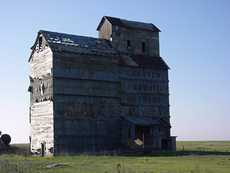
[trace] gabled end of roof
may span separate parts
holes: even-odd
[[[38,38],[40,34],[43,34],[50,31],[40,30],[37,32],[37,36],[36,39],[34,43],[30,48],[32,51],[28,60],[29,63],[32,57],[33,52],[34,54],[34,50],[36,46]],[[45,37],[45,36],[44,35],[44,37]]]
[[[106,19],[113,25],[129,28],[135,29],[146,30],[154,32],[161,32],[160,29],[153,24],[151,23],[147,23],[135,21],[128,20],[115,17],[107,16],[103,16],[97,28],[97,30],[98,32]]]

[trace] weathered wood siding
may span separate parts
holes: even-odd
[[[30,145],[32,153],[41,154],[41,144],[44,144],[45,148],[44,154],[47,155],[53,154],[54,144],[54,131],[53,100],[53,79],[52,75],[53,61],[53,55],[51,50],[48,46],[42,35],[40,35],[41,38],[40,47],[37,42],[36,44],[29,61],[30,67],[30,89],[29,89],[31,97],[30,104],[30,123],[31,129],[30,140],[31,138]]]
[[[123,27],[112,26],[112,43],[114,47],[123,52],[127,52],[135,54],[141,54],[153,56],[159,56],[160,52],[159,51],[159,34],[158,32],[154,32],[139,30],[123,28]],[[142,43],[145,43],[145,52],[142,51]],[[130,43],[129,49],[127,46],[127,42],[129,39]]]
[[[52,100],[53,92],[53,85],[52,80],[53,82],[52,76],[48,75],[46,76],[41,77],[43,78],[37,78],[31,79],[30,83],[31,91],[31,102],[30,100],[31,106],[34,103],[48,100]]]
[[[53,67],[52,60],[52,53],[51,49],[47,47],[47,48],[42,51],[34,51],[34,53],[31,58],[30,63],[29,61],[31,71],[30,74],[31,77],[34,78],[40,78],[44,75],[51,74],[52,72],[52,65]]]
[[[120,120],[112,118],[108,119],[93,119],[89,118],[71,119],[64,118],[66,119],[59,119],[59,122],[56,118],[56,125],[57,127],[60,122],[60,130],[56,127],[55,128],[56,133],[55,134],[55,153],[62,153],[83,152],[105,151],[118,148],[120,144],[120,132],[117,125]]]
[[[161,116],[168,120],[169,116],[168,87],[168,77],[167,70],[141,69],[143,68],[123,67],[118,65],[116,59],[112,57],[81,55],[73,55],[65,53],[55,53],[53,73],[54,77],[54,88],[53,92],[54,96],[55,132],[55,153],[62,153],[105,150],[118,148],[122,146],[121,135],[121,116],[148,116],[157,117]],[[166,132],[162,127],[162,138]]]
[[[121,97],[120,101],[121,107],[121,116],[134,116],[153,117],[160,118],[165,121],[169,123],[170,116],[169,111],[169,99],[168,76],[168,71],[166,70],[146,69],[130,67],[119,67],[119,76],[121,84]],[[152,144],[152,148],[158,150],[162,149],[161,140],[170,138],[170,125],[165,125],[151,127],[152,132],[153,136],[150,140]],[[132,125],[124,124],[126,122],[122,122],[122,131],[121,142],[125,145],[131,145],[127,141],[131,140],[129,138],[130,133],[134,133],[131,129],[136,129]]]
[[[167,66],[161,60],[159,56],[159,33],[145,30],[126,28],[119,26],[113,26],[106,18],[100,29],[99,34],[100,39],[80,37],[78,36],[41,31],[38,39],[39,44],[34,47],[33,53],[29,62],[31,67],[31,83],[29,89],[31,93],[30,117],[31,127],[31,148],[32,152],[39,152],[41,149],[41,142],[46,144],[46,154],[52,154],[84,152],[89,152],[118,149],[123,147],[129,135],[130,125],[132,128],[132,134],[135,134],[135,124],[130,120],[124,123],[124,119],[130,116],[147,118],[158,121],[158,124],[151,128],[154,137],[150,139],[154,147],[160,149],[162,139],[169,140],[170,137],[168,71]],[[146,61],[140,57],[149,58],[159,58]],[[48,39],[48,44],[45,39],[45,34]],[[101,39],[106,39],[103,43]],[[159,64],[159,68],[155,66]]]
[[[167,70],[157,70],[151,69],[133,68],[124,67],[120,69],[121,93],[121,104],[124,105],[123,108],[122,114],[126,115],[129,114],[133,115],[152,116],[158,117],[160,116],[169,119],[169,97],[168,78],[168,74]]]
[[[55,148],[57,153],[90,151],[91,152],[101,150],[106,150],[114,148],[120,144],[120,133],[118,124],[120,113],[120,100],[119,96],[120,88],[119,78],[117,74],[117,68],[115,63],[113,57],[94,56],[82,55],[59,54],[55,54],[54,62],[55,66],[53,71],[54,79],[54,96],[55,104],[54,102],[55,118]]]
[[[110,22],[106,19],[105,20],[105,21],[100,29],[99,34],[99,38],[110,40],[110,39],[112,35],[112,26]]]
[[[37,153],[41,152],[41,144],[44,143],[46,148],[46,154],[52,154],[52,152],[54,145],[54,132],[53,128],[54,124],[53,117],[53,102],[51,101],[42,101],[44,102],[35,103],[31,106],[30,110],[31,118],[30,122],[31,126],[31,150],[33,153]]]
[[[135,54],[141,54],[153,56],[159,56],[160,52],[159,51],[159,32],[154,32],[142,30],[125,28],[120,26],[112,25],[110,23],[106,18],[105,20],[101,27],[99,31],[99,37],[104,39],[111,40],[112,42],[113,47],[117,49],[122,52],[127,52]],[[142,43],[146,44],[145,45],[145,50],[143,53],[142,48]],[[130,45],[131,46],[127,47],[127,43],[128,39],[130,43]]]
[[[118,91],[117,89],[119,85],[118,83],[102,81],[99,82],[95,80],[81,80],[64,78],[60,78],[55,81],[54,95],[55,94],[71,95],[75,95],[96,96],[113,97],[117,97],[118,93]]]

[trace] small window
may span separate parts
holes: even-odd
[[[131,41],[129,40],[127,40],[127,48],[128,50],[131,46]]]
[[[41,35],[39,38],[39,44],[38,42],[39,46],[39,49],[41,49],[42,45],[42,40],[43,42]]]
[[[41,96],[43,96],[45,91],[45,88],[44,83],[41,83],[40,86],[40,92]]]
[[[142,52],[144,53],[146,51],[146,47],[145,42],[142,42]]]
[[[119,27],[117,26],[115,26],[115,30],[118,31],[119,29]]]
[[[115,35],[119,37],[121,34],[120,28],[117,26],[115,26]]]
[[[132,138],[131,137],[131,128],[128,128],[128,139]]]

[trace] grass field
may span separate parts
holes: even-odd
[[[181,141],[177,142],[177,150],[182,151],[180,150],[193,151],[198,151],[215,152],[230,152],[230,141]]]
[[[166,156],[89,156],[85,155],[75,156],[64,156],[45,158],[13,154],[1,155],[0,158],[0,173],[12,172],[13,173],[59,173],[124,173],[230,173],[230,141],[216,141],[200,142],[177,142],[178,149],[178,153]],[[16,145],[25,152],[26,152],[26,145]],[[184,155],[180,152],[189,152],[189,155]],[[52,168],[48,168],[47,165],[51,165]],[[200,151],[203,155],[199,155]]]

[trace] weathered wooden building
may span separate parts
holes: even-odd
[[[47,31],[39,31],[35,42],[32,47],[32,51],[29,62],[31,68],[30,79],[30,98],[31,152],[38,153],[47,155],[52,154],[88,152],[135,150],[141,148],[152,150],[175,150],[175,137],[170,136],[170,128],[168,71],[169,67],[160,56],[159,45],[159,34],[160,30],[152,24],[148,23],[130,21],[112,17],[104,16],[98,26],[99,38],[87,37]]]

